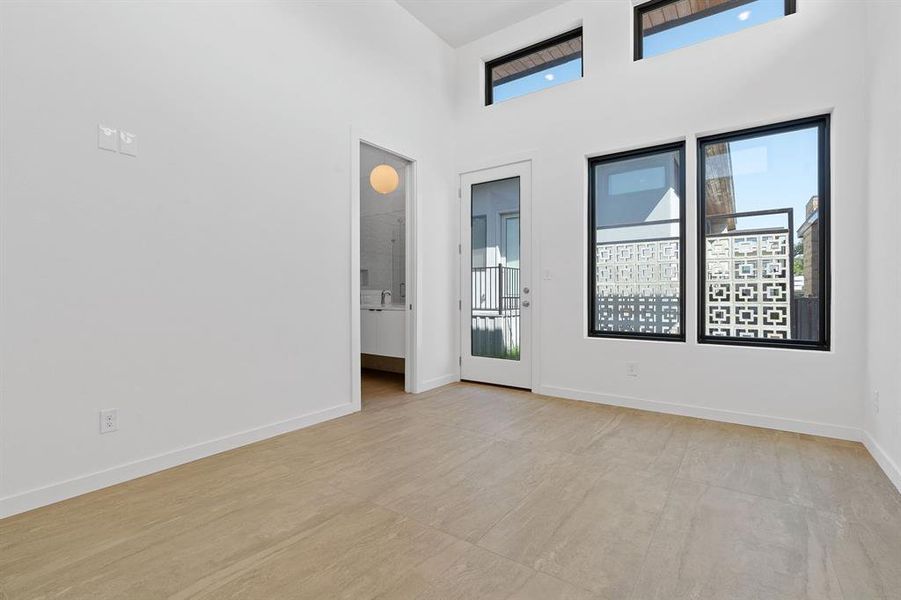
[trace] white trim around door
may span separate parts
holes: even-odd
[[[416,393],[423,389],[419,377],[418,361],[422,345],[420,337],[419,309],[418,302],[421,297],[418,251],[418,222],[419,192],[418,177],[419,165],[414,153],[405,151],[388,139],[371,132],[365,132],[352,128],[350,138],[351,167],[350,212],[350,321],[351,325],[350,352],[351,403],[357,411],[361,409],[360,287],[360,189],[361,182],[360,151],[361,142],[380,149],[410,162],[405,181],[406,191],[405,263],[406,289],[405,392]]]
[[[460,174],[460,359],[461,379],[532,389],[532,363],[534,352],[532,331],[535,295],[532,283],[532,202],[531,160]],[[478,225],[477,248],[473,247],[472,226],[475,221]],[[518,212],[518,228],[511,225],[515,221],[510,216]]]

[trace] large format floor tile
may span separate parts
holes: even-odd
[[[397,488],[385,505],[393,510],[466,540],[475,541],[493,525],[537,488],[539,484],[573,459],[569,455],[537,452],[503,441],[493,443],[466,462],[447,472],[438,471]]]
[[[0,599],[154,600],[159,599],[517,599],[521,600],[656,599],[901,599],[901,497],[860,444],[545,397],[507,388],[459,383],[418,395],[405,395],[399,377],[367,374],[363,379],[364,411],[0,521]]]
[[[670,486],[670,479],[640,474],[618,467],[596,476],[591,468],[583,468],[567,477],[549,477],[540,487],[482,538],[479,544],[498,553],[590,590],[604,598],[628,598],[667,498]]]
[[[635,594],[637,598],[676,600],[681,599],[842,598],[840,585],[830,560],[827,541],[819,533],[819,528],[810,510],[796,505],[685,480],[676,480],[659,526],[651,543]]]

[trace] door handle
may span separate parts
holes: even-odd
[[[528,300],[524,300],[522,303],[522,306],[527,308],[528,307],[530,306],[530,302]]]

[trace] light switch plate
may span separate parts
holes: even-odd
[[[98,128],[98,148],[104,150],[116,152],[118,149],[118,132],[116,128],[112,128],[99,123]]]
[[[137,146],[136,135],[131,132],[120,130],[119,133],[119,153],[130,156],[137,156]]]

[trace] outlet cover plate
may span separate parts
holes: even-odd
[[[117,409],[104,409],[100,411],[100,432],[101,434],[113,432],[118,430],[118,413]]]

